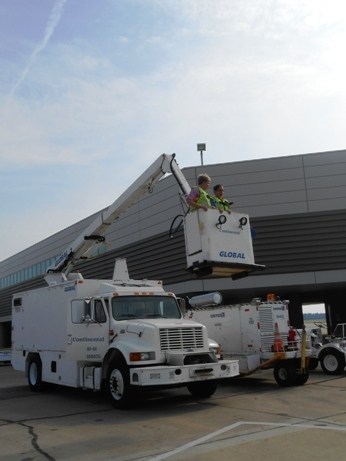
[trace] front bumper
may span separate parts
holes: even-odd
[[[221,360],[216,363],[207,363],[195,365],[171,366],[156,366],[136,368],[130,368],[130,384],[136,386],[175,385],[200,381],[211,380],[235,377],[239,375],[239,362],[236,360]]]

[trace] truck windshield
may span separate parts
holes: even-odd
[[[181,318],[181,313],[175,298],[164,296],[121,296],[112,298],[112,315],[115,320],[122,320],[138,318],[172,318],[176,319]]]

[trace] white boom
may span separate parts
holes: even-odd
[[[187,270],[199,277],[207,276],[240,278],[246,276],[251,272],[264,269],[262,265],[255,264],[249,218],[246,214],[234,212],[220,214],[219,209],[209,209],[208,212],[199,210],[186,213],[183,217],[187,266]],[[172,173],[185,197],[190,193],[191,189],[175,159],[175,154],[170,155],[162,154],[137,180],[106,209],[100,213],[94,220],[72,243],[56,260],[54,264],[48,268],[46,279],[48,284],[66,280],[77,261],[89,258],[95,245],[105,241],[104,232],[124,211],[130,207],[145,193],[152,190],[156,183],[167,173]]]
[[[47,272],[58,272],[66,275],[70,273],[75,263],[80,259],[87,259],[92,248],[98,243],[103,242],[106,238],[102,235],[108,227],[127,209],[133,205],[146,191],[150,192],[156,183],[167,173],[172,173],[178,183],[183,194],[187,195],[191,189],[180,169],[175,159],[175,154],[170,155],[162,154],[158,158],[138,179],[105,210],[101,212],[95,219],[72,243],[55,261],[54,265],[48,268]]]

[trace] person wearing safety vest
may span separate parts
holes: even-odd
[[[207,189],[209,188],[211,182],[211,178],[206,174],[199,174],[197,182],[198,186],[191,189],[191,191],[187,197],[187,202],[190,207],[190,211],[194,211],[198,209],[202,209],[206,212],[211,206],[210,198],[207,193]]]
[[[224,198],[224,189],[222,185],[220,183],[213,187],[214,193],[210,200],[211,201],[211,205],[214,206],[219,209],[220,212],[225,212],[231,213],[230,206],[234,202],[230,202]]]

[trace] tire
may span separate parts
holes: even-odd
[[[274,377],[278,385],[282,387],[287,387],[295,385],[297,380],[297,372],[296,368],[294,364],[288,361],[281,361],[275,364],[274,371]]]
[[[301,373],[297,372],[295,385],[298,386],[304,385],[308,380],[309,378],[309,373],[307,370],[305,373]]]
[[[187,384],[187,388],[193,397],[198,398],[203,398],[201,399],[208,398],[214,394],[217,388],[217,381],[215,380],[206,380],[208,381],[203,381],[195,382]]]
[[[314,358],[309,358],[309,370],[315,370],[317,367],[319,362],[318,359]]]
[[[39,356],[32,356],[28,361],[28,367],[27,371],[28,379],[28,383],[31,390],[31,391],[35,392],[39,392],[45,389],[45,384],[42,380],[42,364],[41,360]]]
[[[106,382],[106,392],[112,406],[117,409],[125,409],[130,408],[133,403],[133,392],[130,385],[129,369],[123,359],[114,359],[110,364],[107,375]]]
[[[336,350],[330,349],[321,352],[320,357],[320,361],[322,369],[326,374],[335,375],[342,374],[345,368],[345,355],[340,352]]]

